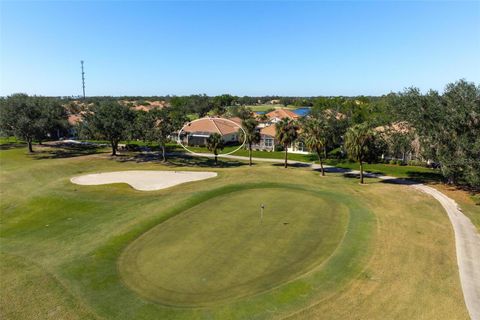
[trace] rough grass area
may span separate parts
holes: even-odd
[[[450,186],[442,184],[431,185],[445,194],[449,197],[456,201],[459,206],[464,214],[469,217],[472,222],[480,232],[480,193],[473,191],[466,191],[454,186]]]
[[[171,158],[167,164],[134,155],[112,158],[102,153],[89,154],[65,149],[61,157],[53,156],[57,149],[43,149],[33,155],[27,155],[25,148],[13,148],[0,151],[0,207],[1,295],[0,318],[12,319],[268,319],[285,317],[335,319],[467,319],[457,269],[452,229],[445,213],[433,199],[406,186],[392,185],[368,178],[369,185],[359,185],[358,180],[333,174],[323,177],[307,168],[285,168],[270,164],[260,164],[250,167],[239,161],[221,160],[217,178],[190,183],[159,191],[148,192],[137,191],[124,184],[97,186],[77,186],[68,181],[74,175],[98,172],[125,170],[204,170],[213,163],[210,159],[177,157]],[[119,259],[122,253],[150,230],[172,223],[186,230],[177,220],[189,216],[188,210],[195,210],[203,205],[212,206],[215,201],[239,189],[239,185],[249,189],[288,188],[293,195],[305,190],[321,193],[321,206],[330,206],[329,199],[334,199],[349,208],[345,236],[331,256],[313,267],[302,267],[295,279],[279,276],[276,288],[248,292],[253,294],[246,297],[240,294],[233,300],[199,308],[182,308],[170,307],[143,297],[123,283],[119,270]],[[193,228],[201,236],[218,237],[220,242],[230,237],[221,235],[221,230],[201,231]],[[308,209],[306,216],[297,212],[298,219],[316,219]],[[281,242],[282,235],[276,233],[267,237],[268,242],[276,235]],[[192,262],[207,260],[192,256]],[[252,252],[242,248],[239,254]],[[234,253],[228,256],[243,260]],[[229,205],[225,200],[218,206]],[[312,230],[301,228],[310,235]],[[204,214],[197,211],[198,219]],[[282,263],[271,261],[278,266]]]
[[[461,295],[450,297],[447,301],[440,297],[449,295],[449,287],[458,287],[458,278],[452,228],[448,223],[443,223],[446,214],[439,204],[432,204],[430,199],[419,193],[413,192],[406,187],[396,186],[396,190],[388,189],[375,189],[375,197],[365,197],[365,203],[376,214],[378,231],[373,255],[361,275],[346,288],[330,298],[318,302],[293,315],[288,319],[323,319],[326,313],[329,319],[469,319]],[[369,186],[359,191],[363,197],[372,192]],[[448,251],[438,250],[448,244]],[[337,310],[333,314],[330,310]]]

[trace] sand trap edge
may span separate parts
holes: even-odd
[[[120,171],[93,173],[75,176],[70,179],[71,183],[79,185],[102,185],[118,183],[127,183],[133,188],[140,191],[156,191],[164,189],[188,182],[199,181],[219,176],[216,172],[184,171],[170,171],[148,170],[128,170],[126,171]]]

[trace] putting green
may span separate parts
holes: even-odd
[[[129,245],[120,257],[119,268],[122,278],[126,285],[145,298],[166,305],[195,307],[210,305],[263,292],[299,277],[318,266],[329,257],[342,240],[348,220],[348,208],[342,204],[322,198],[318,193],[280,188],[246,189],[214,197],[187,210],[148,231]],[[265,206],[263,222],[260,221],[260,207],[263,202]]]

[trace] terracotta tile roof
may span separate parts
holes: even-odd
[[[275,137],[276,134],[276,130],[275,125],[271,125],[266,127],[265,127],[260,130],[260,133],[263,135],[267,135],[273,137]]]
[[[230,120],[241,126],[242,124],[242,119],[241,119],[238,117],[231,117],[233,118],[228,118],[228,120]]]
[[[324,114],[328,117],[330,117],[334,115],[337,120],[342,120],[346,119],[346,115],[342,113],[334,111],[335,110],[330,109],[326,109],[325,111],[324,109]]]
[[[74,125],[78,124],[81,120],[81,116],[77,114],[72,114],[68,116],[68,122],[70,125]]]
[[[395,122],[389,125],[376,127],[374,130],[380,133],[399,133],[404,134],[409,133],[412,129],[408,122],[402,121],[404,122]]]
[[[145,111],[147,112],[151,110],[152,108],[142,105],[138,105],[131,108],[137,111]]]
[[[239,132],[241,120],[238,118],[236,119],[234,118],[226,120],[217,118],[210,118],[206,117],[208,118],[203,118],[199,120],[194,121],[188,124],[184,129],[185,132],[193,133],[194,132],[210,133],[210,134],[214,133],[218,133],[224,135]],[[229,120],[235,121],[236,125]]]
[[[137,104],[137,102],[136,101],[130,102],[121,101],[125,104],[130,103],[136,104],[130,108],[138,111],[140,110],[149,112],[147,111],[149,111],[155,108],[163,108],[167,106],[167,103],[164,101],[145,101],[149,104],[147,105]]]
[[[299,117],[300,116],[290,110],[286,109],[276,109],[266,114],[267,117],[270,118],[277,118],[281,119],[285,118],[294,119],[298,119]]]
[[[157,107],[161,107],[162,108],[166,106],[166,101],[153,101],[149,102],[151,106]]]

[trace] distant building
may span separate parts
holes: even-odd
[[[270,120],[268,121],[272,123],[276,123],[278,122],[282,119],[286,118],[294,120],[296,120],[300,118],[301,117],[294,112],[288,109],[276,109],[266,114],[266,117]]]
[[[290,145],[287,149],[288,153],[304,154],[308,154],[310,153],[306,147],[303,141],[301,141],[301,138],[293,143],[293,145]]]
[[[142,104],[138,104],[135,100],[134,102],[128,102],[127,101],[127,106],[128,104],[129,103],[132,105],[131,108],[137,111],[145,111],[147,112],[153,109],[159,108],[160,109],[161,109],[167,106],[167,102],[165,101],[146,101]]]
[[[275,151],[275,145],[277,145],[275,135],[276,137],[276,130],[275,125],[270,125],[268,126],[262,127],[260,130],[260,139],[259,143],[252,145],[252,149],[262,151]]]
[[[272,99],[274,100],[270,100],[268,103],[268,104],[272,104],[272,105],[276,104],[280,104],[280,100],[278,99]]]
[[[382,139],[386,142],[390,149],[387,154],[382,155],[382,159],[400,159],[406,162],[415,159],[420,159],[421,149],[419,138],[414,129],[408,122],[403,121],[401,122],[394,122],[388,125],[377,127],[373,129],[382,137]],[[395,140],[401,136],[409,137],[405,140],[410,141],[409,145],[405,144],[400,150],[395,148],[390,148],[395,145],[399,142]]]
[[[274,151],[279,144],[276,138],[276,128],[275,124],[281,120],[285,118],[293,120],[297,120],[301,117],[289,109],[277,109],[270,112],[265,115],[267,120],[260,122],[258,128],[260,132],[260,142],[256,144],[252,145],[252,149],[262,151]],[[310,153],[306,149],[302,141],[296,141],[293,145],[288,147],[288,152],[295,153],[299,153],[306,154]],[[257,120],[262,121],[258,117]]]

